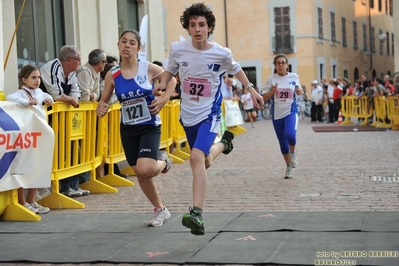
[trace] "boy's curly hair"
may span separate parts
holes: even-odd
[[[184,29],[188,30],[189,26],[190,18],[192,17],[196,17],[194,18],[201,16],[205,17],[206,20],[209,28],[211,29],[208,35],[212,34],[215,28],[215,16],[214,16],[212,11],[203,3],[195,3],[190,6],[190,7],[186,8],[182,15],[180,19],[181,24]]]

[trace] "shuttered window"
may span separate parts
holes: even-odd
[[[357,50],[358,48],[358,37],[357,26],[357,22],[355,21],[353,21],[353,41],[354,49]]]
[[[289,12],[289,7],[275,7],[274,9],[275,23],[275,52],[280,53],[288,53],[293,52],[293,49],[291,43],[290,21]]]
[[[336,41],[336,34],[335,19],[335,14],[334,12],[330,12],[331,26],[331,41],[335,43]]]
[[[322,8],[318,8],[318,37],[321,41],[324,37],[323,32],[323,17]]]
[[[342,43],[343,47],[347,47],[347,40],[346,25],[346,18],[344,17],[343,16],[341,20],[342,26]]]

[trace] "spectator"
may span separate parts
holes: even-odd
[[[117,65],[118,63],[118,61],[116,57],[107,55],[107,64]]]
[[[322,102],[323,110],[323,117],[324,123],[328,123],[329,119],[329,103],[328,86],[330,85],[324,84],[323,85],[323,104]]]
[[[336,82],[336,80],[335,79],[331,79],[329,80],[328,89],[328,95],[329,101],[328,105],[329,109],[329,119],[328,123],[334,123],[335,115],[335,110],[333,93],[336,86],[334,86],[334,82]]]
[[[333,116],[335,123],[338,123],[339,113],[341,109],[341,98],[343,93],[343,89],[340,87],[338,82],[334,80],[333,85]]]
[[[236,99],[235,90],[234,86],[233,85],[233,78],[229,77],[228,79],[227,77],[226,85],[222,91],[223,99],[232,99],[232,100]]]
[[[245,87],[242,89],[243,93],[241,97],[241,101],[244,109],[247,114],[249,121],[253,129],[255,127],[254,122],[255,120],[256,122],[257,113],[254,108],[254,106],[251,95]]]
[[[64,45],[61,49],[57,59],[48,62],[40,68],[41,76],[41,88],[44,92],[48,92],[52,96],[54,101],[58,101],[68,103],[75,107],[79,106],[78,102],[81,96],[76,77],[76,72],[80,65],[81,59],[80,50],[76,46],[70,45]]]
[[[70,104],[74,107],[79,107],[79,100],[81,95],[76,76],[76,72],[80,65],[81,59],[81,54],[79,49],[73,45],[64,45],[61,49],[57,58],[44,64],[40,69],[41,79],[41,89],[51,95],[54,101],[64,102]],[[81,174],[80,174],[60,180],[60,192],[70,197],[75,197],[90,195],[90,191],[79,188],[79,178]]]
[[[25,106],[32,106],[36,108],[42,116],[40,117],[46,122],[46,113],[42,107],[42,103],[46,104],[47,106],[51,106],[53,103],[53,99],[49,94],[44,92],[39,88],[40,84],[40,73],[38,68],[34,66],[30,65],[25,65],[21,70],[19,76],[21,83],[20,89],[15,92],[8,95],[6,100],[18,103]],[[18,202],[26,208],[31,211],[37,214],[43,214],[48,213],[50,209],[42,206],[35,202],[35,198],[37,193],[37,188],[32,188],[28,189],[27,202],[25,199],[24,190],[22,187],[18,189]]]
[[[323,90],[316,79],[314,80],[311,85],[312,86],[311,97],[311,122],[323,122],[322,116]]]
[[[395,88],[394,86],[393,79],[391,79],[389,75],[386,75],[384,78],[384,85],[385,89],[384,96],[389,96],[394,94],[395,92]]]
[[[79,68],[79,69],[76,73],[78,84],[81,91],[81,95],[80,102],[96,102],[99,100],[100,90],[99,83],[100,85],[100,72],[102,72],[107,62],[106,55],[104,51],[99,49],[95,49],[89,53],[88,60],[86,64]]]
[[[354,89],[351,84],[351,81],[349,79],[345,78],[342,80],[343,84],[343,97],[348,96],[349,96],[353,95],[354,91]]]

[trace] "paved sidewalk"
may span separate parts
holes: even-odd
[[[373,176],[390,178],[395,170],[399,172],[399,131],[342,132],[328,133],[315,133],[311,127],[324,125],[311,123],[307,119],[299,121],[297,137],[297,153],[299,164],[290,180],[283,179],[285,166],[274,131],[271,120],[261,120],[256,123],[256,128],[251,128],[249,122],[243,125],[248,131],[235,137],[234,141],[235,149],[228,155],[221,154],[208,171],[208,188],[205,212],[262,211],[399,211],[399,182],[372,181]],[[135,183],[135,187],[119,187],[117,194],[102,194],[76,198],[85,204],[86,209],[52,210],[56,212],[79,213],[120,212],[152,212],[152,207],[140,189],[135,177],[128,177]],[[157,177],[156,181],[162,200],[171,212],[185,212],[192,203],[192,177],[189,161],[182,164],[174,164],[168,173]]]

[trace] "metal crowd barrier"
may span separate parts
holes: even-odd
[[[53,165],[51,180],[51,194],[38,201],[38,203],[51,209],[74,208],[85,208],[84,204],[59,192],[60,186],[60,180],[86,172],[90,172],[90,179],[79,186],[88,190],[93,194],[100,193],[115,193],[119,191],[113,186],[133,186],[134,183],[115,174],[113,170],[113,164],[126,160],[120,138],[120,103],[111,105],[107,115],[99,119],[96,114],[97,103],[88,102],[80,104],[78,108],[74,108],[68,104],[56,102],[47,113],[49,123],[54,131],[55,137],[54,154],[52,159]],[[166,104],[160,114],[162,121],[160,149],[164,149],[172,156],[174,163],[182,163],[190,157],[190,150],[184,130],[179,121],[180,113],[180,100],[173,100]],[[0,192],[0,219],[15,220],[40,221],[40,216],[32,213],[18,203],[17,189]],[[109,174],[97,180],[96,175],[96,168],[103,162],[109,163]],[[27,213],[19,216],[2,215],[4,210],[11,204]],[[131,166],[121,171],[134,175]],[[243,133],[236,126],[235,134]]]

